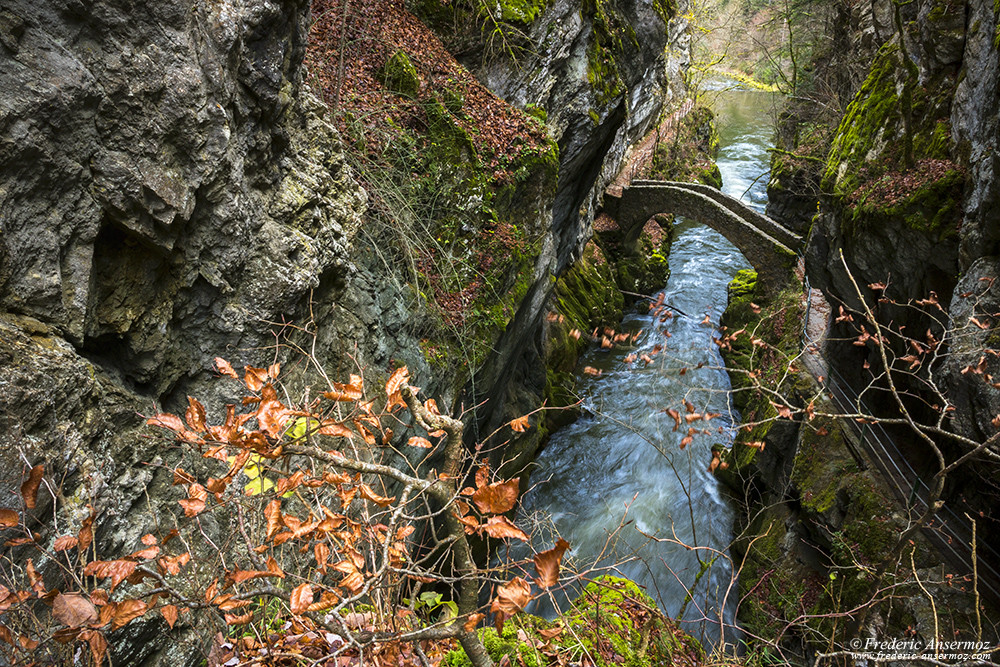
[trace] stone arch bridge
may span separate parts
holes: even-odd
[[[787,283],[797,262],[803,238],[738,200],[710,186],[694,183],[663,181],[635,180],[623,188],[619,196],[607,191],[604,198],[604,211],[615,218],[624,235],[623,246],[634,252],[643,227],[650,218],[659,213],[673,213],[702,223],[719,232],[739,249],[758,273],[758,283],[766,293],[774,293]]]

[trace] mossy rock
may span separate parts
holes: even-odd
[[[848,448],[844,432],[839,420],[819,418],[810,422],[802,431],[792,471],[791,479],[797,490],[803,509],[816,515],[828,515],[834,508],[845,476],[857,472],[858,468]],[[831,406],[825,406],[827,411],[832,411]]]
[[[579,357],[589,344],[587,336],[576,335],[572,332],[588,332],[597,327],[614,327],[622,320],[625,299],[616,286],[614,275],[606,257],[596,244],[589,243],[578,261],[555,284],[553,298],[555,320],[550,323],[545,349],[545,358],[547,373],[544,395],[549,407],[567,407],[577,402],[575,368]],[[575,411],[546,411],[546,423],[550,429],[575,419]]]
[[[626,304],[631,304],[641,297],[634,296],[649,294],[664,288],[670,276],[669,255],[673,237],[672,220],[658,221],[663,234],[658,246],[646,231],[641,233],[637,243],[637,252],[633,255],[622,257],[615,262],[616,281],[621,290],[632,293],[626,299]]]
[[[531,24],[548,5],[548,0],[500,0],[496,4],[499,9],[499,16],[493,17],[508,23],[517,23],[527,25]]]
[[[821,184],[846,209],[849,226],[846,233],[855,234],[872,225],[884,226],[889,218],[897,220],[910,229],[930,234],[939,241],[957,234],[955,221],[960,219],[965,177],[963,170],[951,160],[950,108],[955,82],[944,75],[925,82],[919,81],[915,66],[896,43],[888,43],[880,49],[861,88],[849,106],[832,141]]]
[[[749,468],[756,458],[758,450],[747,445],[754,442],[767,442],[778,415],[767,394],[755,387],[760,386],[776,388],[792,393],[798,391],[798,383],[806,379],[805,371],[789,373],[789,365],[799,352],[802,321],[804,314],[798,288],[789,288],[768,299],[759,290],[756,271],[739,271],[729,286],[729,300],[720,322],[724,336],[729,336],[743,330],[738,336],[728,338],[721,351],[729,372],[734,404],[740,411],[744,422],[754,422],[753,426],[740,427],[735,438],[729,462],[736,473]],[[754,345],[755,338],[766,345]]]
[[[698,641],[684,633],[658,610],[654,601],[632,582],[621,578],[602,576],[589,583],[566,613],[552,622],[527,614],[520,614],[506,621],[500,633],[494,628],[479,629],[478,633],[488,653],[496,665],[505,659],[512,665],[527,667],[543,667],[556,663],[578,663],[584,659],[597,667],[649,667],[672,664],[700,665],[706,661],[705,651]],[[449,652],[443,663],[449,667],[471,667],[471,663],[462,649]],[[551,638],[544,637],[539,631],[552,631],[561,626],[566,629]]]
[[[720,140],[716,126],[713,112],[706,107],[698,106],[685,115],[678,128],[676,135],[666,141],[660,142],[655,148],[649,177],[660,180],[698,182],[718,188],[722,185],[721,171],[715,161],[718,154]]]
[[[410,98],[415,98],[419,92],[421,80],[415,68],[410,59],[404,51],[400,50],[393,55],[379,71],[377,75],[378,80],[392,92]]]
[[[452,162],[475,162],[477,155],[475,145],[468,133],[461,126],[446,106],[436,98],[430,98],[424,106],[428,121],[428,138],[430,142],[429,148],[430,152]]]

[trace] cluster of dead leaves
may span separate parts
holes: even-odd
[[[419,641],[415,647],[413,642],[380,642],[361,649],[352,646],[344,635],[333,632],[305,617],[292,617],[270,632],[262,636],[248,634],[238,638],[225,637],[220,633],[214,639],[207,661],[207,667],[274,667],[278,665],[293,667],[305,661],[318,667],[393,667],[423,664],[418,648],[430,665],[440,665],[448,653],[458,647],[457,641],[449,638]],[[351,613],[341,616],[326,618],[327,625],[341,625],[353,632],[375,632],[383,629],[375,625],[375,615],[370,613]],[[412,613],[400,608],[393,622],[400,632],[416,628]]]
[[[543,152],[548,150],[544,128],[496,96],[455,60],[438,38],[398,0],[379,0],[367,3],[350,3],[346,15],[341,0],[319,0],[313,4],[314,22],[310,30],[306,61],[313,82],[329,104],[339,104],[338,122],[345,137],[353,136],[344,119],[350,117],[367,128],[367,142],[391,141],[397,127],[420,129],[428,124],[420,100],[434,96],[441,98],[446,90],[464,100],[455,122],[476,137],[476,147],[482,170],[500,182],[509,182],[513,176],[508,169],[511,158],[527,151]],[[377,71],[399,50],[404,50],[419,74],[422,84],[414,101],[387,89],[378,78]],[[375,153],[380,147],[368,146]]]

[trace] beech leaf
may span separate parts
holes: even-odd
[[[173,628],[179,616],[178,608],[174,605],[164,605],[159,611],[170,628]]]
[[[179,435],[187,430],[183,421],[175,415],[167,413],[159,413],[145,420],[147,425],[156,426],[173,431]]]
[[[53,601],[52,613],[54,618],[64,625],[73,628],[92,623],[97,620],[98,616],[96,608],[92,602],[77,593],[63,594],[59,593]]]
[[[19,516],[17,512],[10,509],[0,509],[0,528],[9,528],[17,526],[19,523]]]
[[[44,472],[44,465],[40,464],[33,467],[30,472],[27,480],[21,486],[21,492],[25,505],[29,509],[33,509],[36,505],[38,491]]]
[[[513,580],[497,589],[497,597],[492,601],[491,608],[492,613],[501,612],[507,616],[511,616],[523,610],[531,599],[531,591],[530,584],[521,577],[515,577]]]
[[[359,493],[361,497],[383,507],[391,505],[394,501],[396,497],[385,497],[379,495],[365,483],[359,486]]]
[[[112,621],[111,626],[112,630],[116,630],[124,626],[131,621],[144,615],[149,607],[144,601],[132,599],[128,599],[118,603]]]
[[[98,578],[111,578],[111,592],[122,581],[128,577],[135,571],[136,563],[129,561],[120,559],[111,561],[93,561],[87,564],[84,568],[83,573],[88,576],[94,576]]]
[[[470,614],[463,626],[464,632],[473,632],[476,628],[480,621],[482,621],[485,617],[485,613],[474,613]]]
[[[523,531],[512,524],[503,516],[496,516],[488,519],[488,521],[479,528],[480,532],[484,532],[490,536],[498,539],[513,538],[528,542],[530,538]]]
[[[511,421],[510,424],[511,429],[516,432],[523,432],[527,431],[530,427],[528,415],[525,415]]]
[[[189,405],[185,414],[185,418],[188,426],[191,430],[201,434],[207,430],[206,419],[206,412],[204,407],[197,399],[188,396]]]
[[[293,614],[300,614],[306,611],[313,601],[313,592],[310,583],[303,583],[293,590],[290,597],[290,608]]]
[[[516,478],[505,482],[491,484],[479,488],[472,494],[472,500],[480,511],[486,514],[501,514],[512,510],[519,494],[519,483]]]
[[[559,577],[560,563],[565,552],[570,546],[568,542],[560,538],[554,548],[537,554],[532,558],[538,575],[535,580],[538,585],[547,589],[557,584]]]
[[[226,360],[220,357],[214,358],[216,370],[222,375],[239,380],[238,376],[231,364]]]
[[[53,544],[53,550],[57,552],[65,551],[73,548],[77,546],[79,542],[78,537],[70,535],[65,535],[56,539]]]
[[[252,392],[259,392],[268,379],[267,370],[262,368],[257,368],[246,366],[244,368],[245,373],[244,378],[244,382],[247,388]]]
[[[177,501],[185,509],[185,516],[190,517],[198,516],[205,509],[207,496],[207,492],[205,488],[199,484],[195,483],[190,485],[188,489],[189,498]]]

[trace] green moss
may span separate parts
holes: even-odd
[[[830,511],[833,507],[845,475],[856,472],[857,466],[846,445],[842,428],[838,420],[823,419],[814,420],[800,432],[801,436],[793,466],[791,478],[798,491],[803,508],[808,512],[823,514]]]
[[[847,212],[845,230],[851,236],[871,225],[885,225],[888,220],[896,220],[911,229],[932,235],[938,240],[954,235],[960,213],[965,177],[961,169],[951,161],[949,113],[954,81],[945,76],[920,84],[913,64],[895,44],[886,44],[879,52],[862,87],[849,106],[832,141],[822,180],[822,188],[831,193]]]
[[[378,72],[378,79],[391,91],[400,95],[412,98],[416,97],[420,87],[420,78],[415,68],[406,53],[401,50],[395,53]]]
[[[549,646],[548,650],[561,656],[571,663],[589,662],[597,667],[653,667],[657,665],[682,664],[695,666],[703,663],[707,657],[699,641],[680,631],[675,624],[660,613],[652,599],[629,580],[604,575],[591,582],[562,617],[553,623],[525,613],[516,616],[505,623],[501,634],[492,628],[478,630],[485,648],[497,665],[504,661],[525,667],[544,667],[550,664],[550,658],[534,647],[534,639]],[[472,667],[464,651],[459,649],[448,654],[443,662],[450,667]],[[557,623],[570,629],[551,639],[542,638],[538,631],[553,628]],[[519,640],[519,632],[533,640],[529,643]]]
[[[709,167],[704,167],[695,175],[695,179],[699,182],[713,187],[722,189],[722,174],[717,164],[713,162]]]
[[[625,86],[616,60],[625,53],[623,38],[635,42],[635,33],[629,22],[622,17],[607,0],[584,0],[582,11],[583,16],[590,18],[593,28],[591,41],[587,49],[587,80],[596,93],[598,102],[604,106],[623,92]]]
[[[875,564],[883,562],[895,544],[899,526],[895,526],[891,520],[892,506],[883,489],[879,489],[868,475],[855,474],[849,477],[845,485],[846,489],[848,513],[843,526],[844,535],[849,544],[857,544],[861,564]]]
[[[760,391],[758,387],[780,388],[790,392],[795,390],[799,374],[787,372],[789,365],[798,352],[803,309],[797,288],[789,288],[767,301],[758,289],[756,271],[744,270],[737,273],[729,287],[729,302],[721,320],[722,331],[726,339],[721,351],[729,371],[735,406],[739,409],[744,422],[754,424],[740,428],[733,444],[730,464],[735,473],[748,468],[755,460],[759,450],[747,445],[754,442],[765,442],[778,416],[767,393]]]
[[[535,631],[545,625],[544,620],[531,616],[530,619],[518,618],[505,623],[502,635],[493,627],[480,629],[478,633],[482,644],[496,665],[505,659],[512,665],[523,665],[523,667],[543,667],[547,664],[544,656],[535,648],[521,641],[517,635],[527,622],[529,628]],[[448,653],[442,663],[448,667],[472,667],[472,663],[461,648]]]
[[[665,30],[666,30],[670,20],[674,18],[677,14],[677,7],[676,0],[653,0],[653,7],[657,14],[665,24]]]
[[[532,23],[535,19],[548,5],[548,0],[500,0],[494,4],[499,10],[499,17],[494,12],[493,17],[505,22],[527,24]]]
[[[852,192],[857,187],[858,181],[857,167],[865,160],[877,141],[896,126],[899,116],[899,101],[896,93],[895,72],[898,65],[898,46],[889,42],[881,48],[862,87],[850,104],[841,122],[831,147],[823,182],[823,188],[842,196]]]
[[[645,230],[639,235],[637,251],[633,254],[618,258],[615,264],[616,283],[621,290],[635,294],[649,294],[666,286],[670,273],[668,258],[672,241],[672,220],[659,221],[663,236],[658,247],[654,244],[654,240]],[[632,303],[636,297],[630,296],[627,302]]]
[[[465,162],[474,161],[477,155],[475,146],[470,136],[458,123],[453,115],[443,103],[436,98],[432,98],[424,104],[428,122],[428,138],[430,142],[429,148],[431,152],[445,159],[449,159],[453,162]]]
[[[655,149],[649,177],[654,179],[699,182],[721,188],[721,174],[715,161],[719,148],[719,137],[713,114],[709,108],[700,106],[694,108],[683,118],[675,135],[667,141],[660,142]]]
[[[794,567],[785,567],[785,555],[783,547],[788,532],[786,526],[791,512],[783,504],[762,509],[745,532],[753,538],[735,546],[739,550],[745,549],[746,557],[743,561],[743,569],[739,581],[742,602],[740,606],[740,624],[753,635],[768,638],[777,636],[779,630],[787,623],[786,618],[795,618],[805,587],[804,582]]]
[[[541,106],[534,104],[529,104],[524,108],[525,113],[534,118],[544,125],[547,121],[547,111]]]
[[[545,350],[545,360],[547,372],[544,393],[547,404],[553,407],[565,407],[577,402],[575,368],[579,357],[588,345],[587,336],[575,336],[573,332],[588,332],[596,327],[615,326],[621,321],[624,305],[623,295],[616,289],[614,275],[607,259],[596,244],[590,243],[585,248],[581,257],[555,284],[553,298],[555,319],[550,323]],[[556,410],[545,412],[548,428],[554,428],[573,419],[575,415],[569,411]]]

